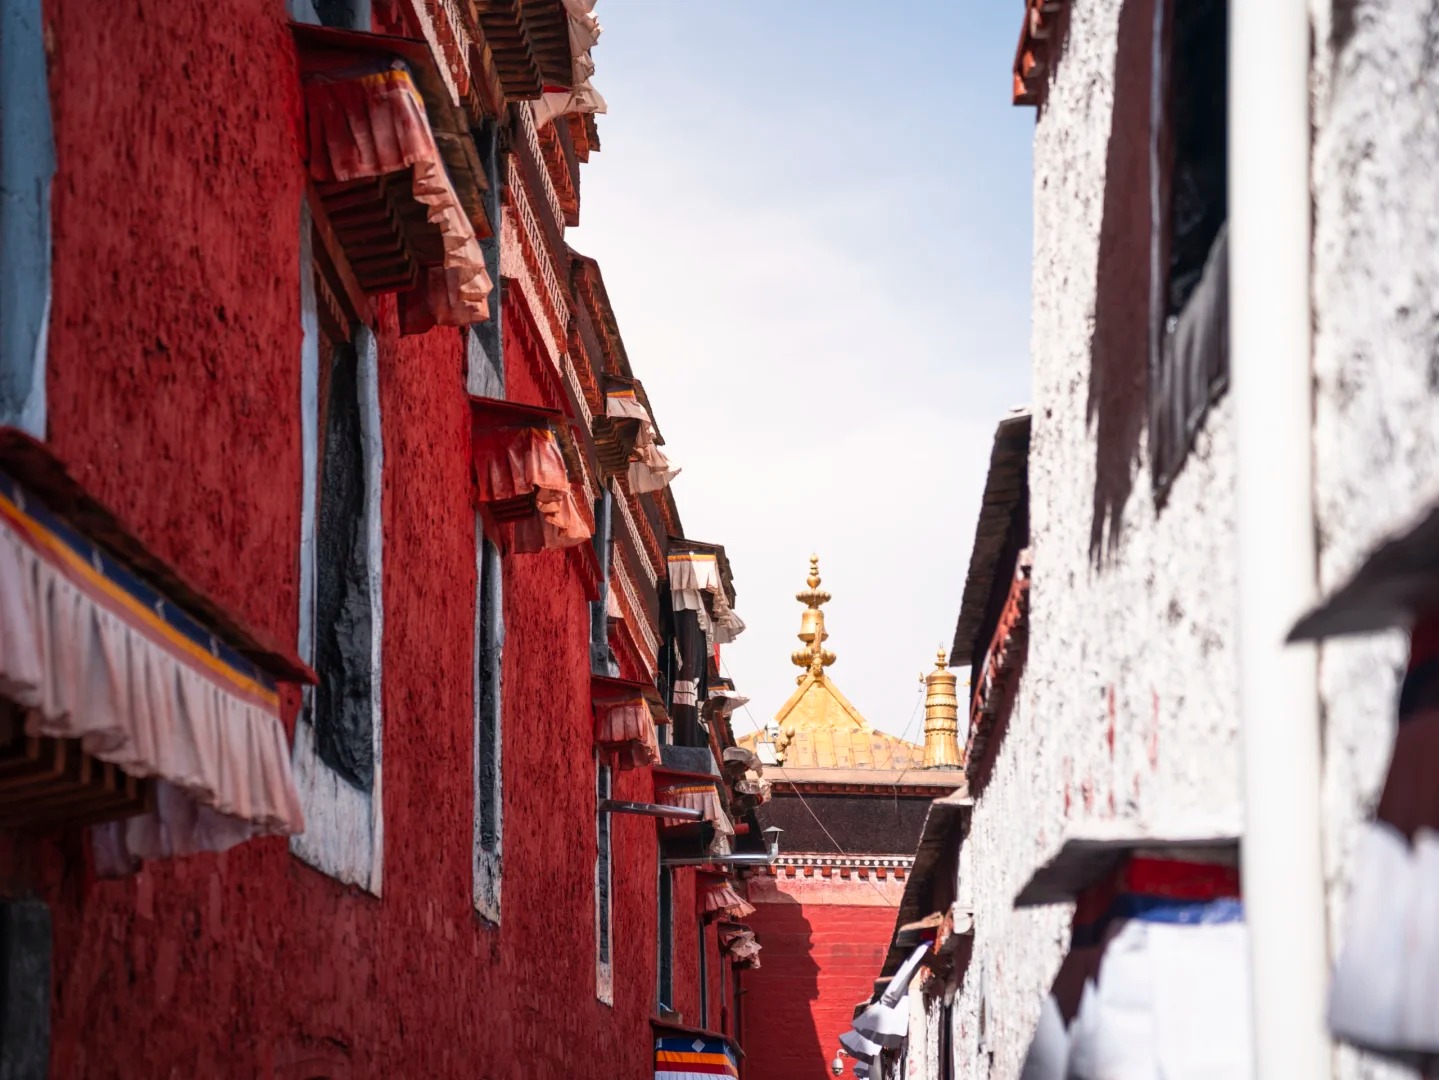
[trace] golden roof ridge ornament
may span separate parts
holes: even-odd
[[[792,653],[791,662],[803,669],[803,673],[796,678],[797,683],[803,682],[806,674],[819,678],[823,676],[825,668],[833,664],[837,658],[833,652],[823,647],[823,643],[829,637],[824,625],[823,605],[832,599],[831,594],[821,589],[821,579],[818,568],[819,556],[813,553],[810,558],[810,567],[806,582],[807,588],[796,594],[796,600],[806,605],[798,637],[805,647]]]
[[[925,685],[924,768],[958,768],[963,766],[963,751],[959,743],[959,708],[957,676],[948,670],[948,658],[942,645],[937,651],[934,671],[921,678]]]

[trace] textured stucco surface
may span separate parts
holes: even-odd
[[[1321,584],[1326,589],[1340,583],[1374,545],[1439,495],[1439,188],[1414,179],[1434,175],[1439,166],[1439,20],[1432,7],[1393,0],[1311,4],[1315,22],[1314,121],[1315,462]],[[1320,653],[1320,689],[1325,725],[1324,811],[1332,945],[1340,943],[1357,827],[1376,802],[1390,753],[1397,685],[1408,653],[1402,631],[1330,643]],[[1342,1049],[1338,1074],[1342,1078],[1414,1075]]]
[[[1233,688],[1231,533],[1234,463],[1229,410],[1222,400],[1160,511],[1150,490],[1144,439],[1146,340],[1143,323],[1121,307],[1142,308],[1148,290],[1148,47],[1151,10],[1146,0],[1100,0],[1073,7],[1067,40],[1035,135],[1034,414],[1030,469],[1033,574],[1030,647],[1019,699],[988,787],[977,802],[961,888],[976,908],[975,951],[955,1013],[961,1075],[989,1075],[988,1052],[994,1052],[994,1076],[1016,1076],[1043,995],[1067,944],[1067,910],[1013,912],[1010,902],[1034,865],[1086,821],[1120,817],[1163,823],[1218,811],[1237,814],[1238,765]]]
[[[959,889],[975,908],[974,954],[953,1010],[958,1077],[1016,1077],[1041,1003],[1068,944],[1068,908],[1013,912],[1012,898],[1034,867],[1087,822],[1121,819],[1147,822],[1157,829],[1204,820],[1238,821],[1240,783],[1235,693],[1233,527],[1235,462],[1230,402],[1220,398],[1161,507],[1151,489],[1146,439],[1149,266],[1149,95],[1153,8],[1149,0],[1093,0],[1070,6],[1068,30],[1034,134],[1033,423],[1029,471],[1033,568],[1028,656],[1018,701],[988,785],[977,799]]]
[[[593,767],[588,664],[589,610],[574,559],[558,552],[506,560],[505,906],[500,927],[486,926],[471,908],[474,538],[463,336],[451,328],[400,339],[393,301],[378,304],[377,390],[383,429],[384,896],[370,896],[304,864],[278,839],[257,840],[224,854],[155,862],[126,880],[93,881],[81,834],[0,841],[3,891],[46,900],[54,916],[52,1075],[95,1078],[469,1076],[482,1080],[643,1075],[650,1063],[655,960],[655,824],[629,816],[615,820],[614,1007],[595,1000]],[[54,305],[48,378],[51,444],[83,482],[182,574],[278,643],[297,640],[301,488],[299,222],[303,179],[294,45],[282,4],[254,0],[228,5],[221,20],[195,7],[143,0],[101,19],[81,0],[46,0],[56,138]],[[506,359],[515,398],[549,404],[533,372],[547,358],[515,355]],[[617,798],[650,800],[649,777],[629,772],[616,778]],[[298,694],[290,693],[283,718],[292,726]]]
[[[1142,308],[1145,291],[1147,40],[1152,12],[1149,0],[1096,0],[1072,5],[1067,36],[1035,133],[1034,426],[1031,473],[1034,568],[1032,634],[1020,701],[987,790],[979,797],[961,872],[961,894],[974,902],[975,955],[955,1002],[958,1076],[1017,1076],[1042,996],[1068,943],[1068,910],[1012,913],[1008,901],[1035,861],[1089,817],[1234,820],[1240,807],[1234,659],[1233,444],[1229,402],[1219,401],[1162,510],[1150,494],[1144,441],[1142,333],[1118,310],[1125,301]],[[1315,1],[1314,127],[1315,487],[1321,589],[1336,586],[1386,533],[1426,506],[1439,491],[1439,198],[1432,184],[1413,182],[1439,169],[1439,23],[1430,7],[1388,0]],[[1325,728],[1324,816],[1332,945],[1341,933],[1357,828],[1376,800],[1391,749],[1394,699],[1405,656],[1403,633],[1397,632],[1330,644],[1321,651],[1320,692]],[[1335,1051],[1342,1079],[1412,1075],[1344,1048]],[[939,1004],[933,1001],[911,1068],[933,1064]]]

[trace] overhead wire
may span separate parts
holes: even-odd
[[[849,859],[855,857],[848,853],[828,829],[810,805],[796,784],[785,776],[786,771],[782,765],[764,766],[778,769],[782,778],[791,784],[792,789],[802,805],[841,857]],[[891,900],[879,886],[872,876],[865,876],[867,880],[888,907],[897,908],[897,904]],[[765,727],[759,724],[747,702],[742,706],[757,734],[762,735],[766,733]],[[721,667],[726,677],[733,682],[733,678],[722,658]],[[906,729],[906,735],[918,710],[918,701]]]

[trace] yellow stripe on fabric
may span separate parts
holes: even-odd
[[[394,69],[362,76],[359,80],[363,85],[384,84],[395,86],[408,92],[418,104],[423,105],[423,98],[417,90],[409,73],[405,71]]]
[[[0,492],[0,510],[26,532],[31,542],[60,562],[62,566],[88,586],[99,591],[147,629],[213,673],[223,677],[237,688],[278,710],[278,693],[247,677],[169,626],[154,612],[137,601],[134,597],[98,572],[65,543],[28,515],[5,495]]]

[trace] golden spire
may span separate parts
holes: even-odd
[[[818,555],[811,555],[809,575],[806,580],[807,588],[796,594],[796,599],[806,605],[798,638],[806,647],[792,653],[792,662],[809,674],[822,677],[825,668],[835,662],[835,654],[822,646],[828,636],[824,624],[824,617],[821,607],[831,599],[831,595],[819,588],[821,581],[818,568]],[[802,682],[805,675],[797,676],[797,682]]]
[[[957,676],[947,670],[947,657],[942,646],[937,652],[935,670],[924,677],[926,688],[924,734],[924,768],[958,768],[963,764],[958,735],[959,704],[957,697]]]

